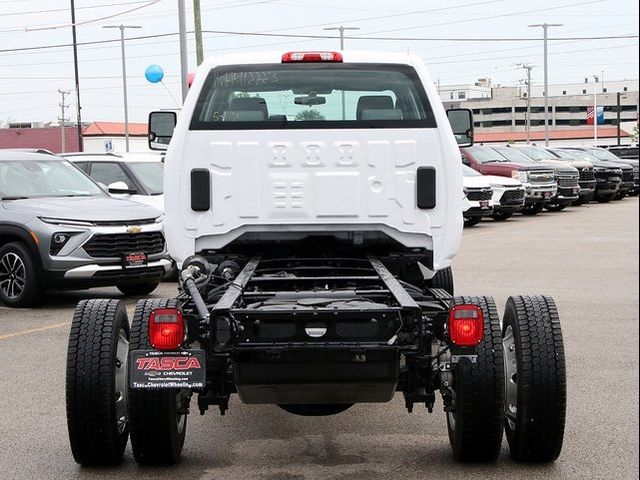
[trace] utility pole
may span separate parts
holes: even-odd
[[[343,51],[345,46],[344,41],[344,32],[348,30],[356,31],[361,29],[358,27],[348,27],[341,26],[337,27],[328,27],[323,29],[326,31],[338,31],[340,39],[340,50]],[[345,92],[343,88],[341,95],[342,107],[342,121],[346,120],[346,103]]]
[[[65,103],[66,99],[66,96],[70,94],[70,91],[65,91],[57,89],[61,96],[61,101],[59,105],[61,109],[61,114],[58,118],[59,124],[61,128],[61,153],[65,153],[65,122],[69,120],[69,119],[65,117],[65,110],[70,106]]]
[[[544,106],[544,128],[545,146],[549,147],[549,127],[548,104],[548,29],[550,27],[560,27],[564,24],[553,24],[545,23],[543,24],[539,24],[529,25],[529,27],[542,27],[544,35]]]
[[[188,83],[188,58],[186,32],[186,16],[184,0],[178,0],[179,28],[180,61],[181,71],[182,102],[184,103],[188,93],[189,88]]]
[[[75,85],[76,99],[76,109],[78,141],[78,148],[81,153],[83,150],[82,123],[81,116],[81,107],[80,96],[79,75],[78,60],[77,45],[77,41],[75,19],[75,4],[74,0],[70,0],[71,6],[72,35],[74,62]]]
[[[621,92],[617,92],[617,110],[616,108],[617,116],[617,146],[621,146],[621,96],[622,96]]]
[[[598,124],[597,97],[597,93],[599,78],[597,75],[593,75],[594,82],[594,86],[593,109],[593,114],[594,136],[594,146],[597,147],[598,139]]]
[[[202,64],[204,58],[203,51],[202,25],[201,20],[201,15],[200,0],[193,0],[194,18],[195,39],[196,43],[196,60],[198,66]]]
[[[121,42],[121,47],[122,69],[124,109],[125,131],[125,145],[126,153],[130,151],[129,129],[128,110],[127,76],[126,71],[125,41],[125,29],[139,29],[143,27],[135,25],[120,25],[113,25],[103,26],[103,28],[111,29],[116,28],[120,30]]]
[[[523,69],[527,72],[526,87],[527,85],[526,104],[526,117],[525,121],[526,135],[526,140],[527,144],[530,144],[531,134],[531,84],[532,86],[531,77],[531,72],[534,66],[529,64],[520,64]]]

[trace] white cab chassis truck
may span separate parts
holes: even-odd
[[[502,322],[491,297],[454,297],[451,262],[462,240],[462,170],[457,144],[472,144],[473,122],[469,110],[444,110],[425,65],[414,55],[355,52],[269,52],[214,58],[200,65],[181,113],[153,112],[150,116],[149,146],[167,149],[165,165],[166,235],[170,252],[181,268],[178,298],[139,300],[130,326],[124,304],[117,300],[83,300],[76,309],[69,339],[67,379],[67,405],[70,442],[75,461],[83,465],[119,463],[130,435],[135,460],[144,464],[177,462],[182,450],[190,407],[203,413],[215,405],[224,415],[233,394],[246,404],[272,404],[298,415],[337,415],[356,403],[388,402],[400,391],[410,413],[421,404],[431,413],[440,392],[454,456],[459,461],[496,461],[505,431],[513,458],[531,463],[556,460],[563,443],[565,408],[565,369],[561,330],[555,303],[547,296],[513,296],[508,299]]]

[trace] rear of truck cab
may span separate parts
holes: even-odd
[[[165,195],[178,200],[166,205],[166,233],[172,256],[180,262],[197,251],[217,251],[264,241],[300,241],[311,235],[326,235],[343,242],[354,244],[372,241],[401,249],[420,250],[433,259],[427,267],[434,271],[448,267],[459,245],[462,230],[461,201],[462,180],[456,144],[446,114],[426,69],[418,56],[361,52],[337,52],[336,56],[300,57],[278,52],[219,57],[200,65],[183,108],[166,155]]]

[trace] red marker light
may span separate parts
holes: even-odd
[[[459,305],[455,306],[450,310],[449,317],[449,333],[452,343],[458,346],[474,346],[480,343],[484,336],[484,323],[483,312],[478,305]]]
[[[338,63],[343,62],[343,58],[342,53],[338,52],[288,52],[282,55],[282,63],[313,63],[315,62],[320,63],[324,62],[329,63]]]
[[[149,327],[148,331],[149,341],[152,347],[161,350],[175,350],[181,347],[184,340],[185,332],[183,315],[180,310],[171,308],[165,309],[157,309],[152,311],[149,318]]]

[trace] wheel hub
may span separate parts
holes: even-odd
[[[514,430],[517,416],[517,392],[518,388],[517,353],[512,327],[509,325],[505,330],[503,341],[504,360],[505,370],[505,391],[504,414],[510,428]]]
[[[115,387],[115,396],[116,410],[117,426],[119,434],[123,434],[128,424],[127,387],[128,376],[127,373],[129,345],[129,340],[127,339],[125,331],[122,328],[119,333],[116,350]]]
[[[0,290],[5,297],[12,300],[18,298],[24,291],[26,284],[26,269],[23,260],[16,253],[8,252],[0,259]]]

